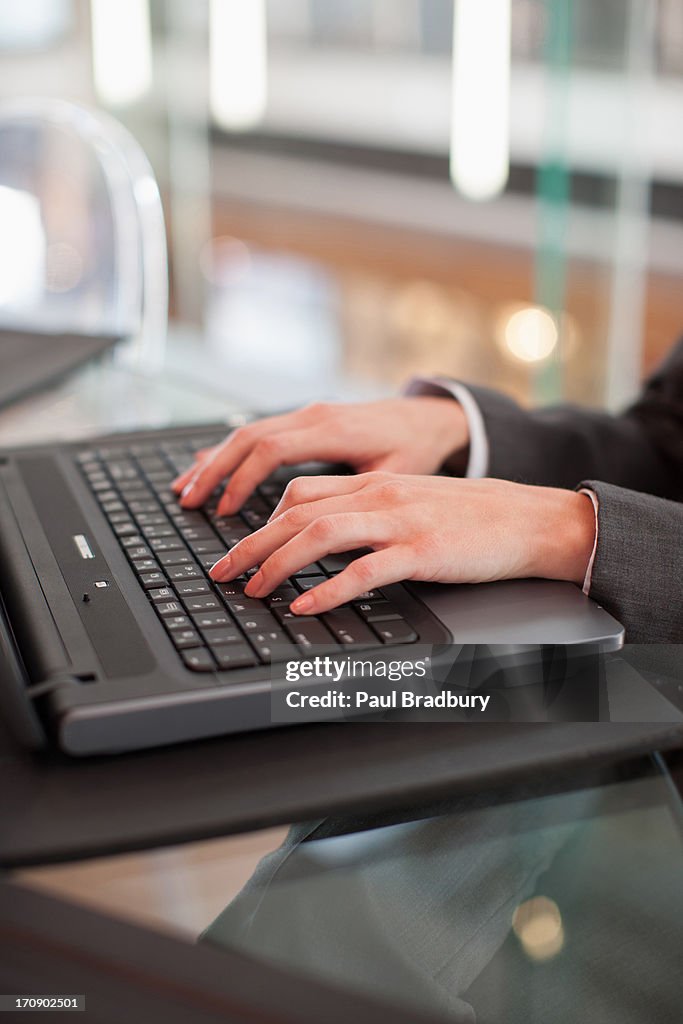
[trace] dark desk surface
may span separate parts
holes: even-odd
[[[53,752],[37,756],[18,750],[0,724],[0,863],[8,866],[71,859],[202,839],[332,814],[353,814],[423,804],[466,793],[494,800],[496,792],[531,784],[549,786],[642,753],[683,745],[681,714],[672,719],[670,704],[655,713],[658,724],[640,725],[651,713],[651,700],[635,693],[621,716],[625,724],[346,724],[307,726],[225,738],[132,755],[75,761]],[[2,443],[60,434],[69,423],[76,437],[87,427],[91,434],[134,424],[121,421],[122,410],[138,418],[149,408],[151,425],[159,425],[160,409],[167,424],[214,420],[227,411],[224,404],[183,380],[139,378],[108,367],[82,373],[80,381],[69,380],[68,392],[56,391],[46,406],[28,402],[2,412],[0,430]]]
[[[223,738],[126,756],[75,760],[51,752],[36,756],[18,749],[6,733],[0,731],[0,863],[8,867],[99,855],[196,840],[335,814],[359,814],[433,802],[461,794],[485,794],[485,799],[519,785],[559,786],[578,776],[643,753],[682,745],[679,724],[568,723],[564,724],[353,724],[304,726]]]

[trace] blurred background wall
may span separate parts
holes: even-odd
[[[414,373],[444,373],[504,388],[526,403],[568,400],[616,407],[625,402],[683,327],[683,6],[679,0],[184,0],[24,0],[0,5],[0,97],[55,95],[107,109],[131,129],[148,153],[163,191],[170,245],[171,311],[174,327],[186,340],[186,371],[264,406],[332,395],[371,395],[393,390]]]

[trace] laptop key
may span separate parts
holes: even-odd
[[[217,537],[213,536],[210,539],[197,541],[193,541],[191,546],[194,553],[198,556],[211,554],[219,551],[218,558],[225,554],[226,548]]]
[[[143,528],[144,535],[148,539],[152,539],[177,537],[177,534],[171,525],[150,525]]]
[[[210,629],[214,627],[232,625],[232,621],[228,615],[223,611],[208,610],[197,612],[192,614],[192,618],[196,626],[201,629]]]
[[[378,634],[383,643],[390,644],[398,643],[398,644],[415,642],[418,639],[417,634],[413,628],[404,620],[377,623],[375,627]]]
[[[186,550],[178,548],[170,551],[159,552],[157,555],[159,563],[164,566],[173,566],[186,565],[193,562],[191,554]]]
[[[140,500],[136,499],[129,502],[130,511],[138,517],[143,514],[156,514],[160,513],[160,506],[157,501],[149,500]]]
[[[174,590],[167,586],[163,586],[156,589],[149,590],[148,595],[155,604],[157,603],[175,600],[176,594]]]
[[[314,646],[329,647],[337,647],[336,642],[330,633],[322,623],[314,619],[305,619],[298,617],[298,621],[294,622],[288,621],[284,622],[286,630],[300,649],[306,650]]]
[[[110,523],[114,526],[132,522],[130,515],[122,505],[122,511],[115,512],[106,514]]]
[[[241,599],[244,595],[244,588],[246,585],[246,581],[234,580],[229,582],[217,584],[216,589],[223,599],[227,602],[232,598]]]
[[[158,614],[163,617],[167,616],[184,615],[185,609],[179,601],[174,600],[164,601],[165,602],[160,601],[154,605]]]
[[[234,599],[226,599],[227,606],[234,615],[240,618],[247,618],[262,614],[269,616],[270,614],[265,604],[261,601],[256,599],[243,597]]]
[[[119,485],[119,492],[126,502],[139,501],[146,501],[153,500],[154,496],[150,489],[143,484],[137,483],[123,484]]]
[[[304,577],[320,577],[321,573],[320,566],[316,563],[311,564],[303,567],[292,575],[297,579]]]
[[[268,510],[261,512],[251,509],[247,509],[243,512],[243,516],[249,527],[251,527],[252,531],[256,531],[266,525],[270,516],[270,510]]]
[[[145,545],[137,545],[126,550],[128,558],[132,561],[136,561],[140,559],[146,559],[152,557],[152,553],[149,547]]]
[[[183,614],[178,615],[168,615],[163,617],[163,623],[166,628],[173,631],[178,630],[191,630],[193,624],[189,617]]]
[[[221,628],[214,628],[203,630],[204,639],[211,649],[228,644],[239,643],[244,643],[244,636],[239,630],[233,627],[225,627]]]
[[[220,516],[215,513],[213,513],[208,516],[215,528],[219,530],[228,530],[233,528],[244,529],[244,523],[239,515],[229,516]]]
[[[282,482],[268,482],[261,484],[258,489],[266,503],[274,507],[280,500],[284,492],[285,486]]]
[[[266,632],[278,629],[278,623],[274,616],[265,610],[261,613],[238,617],[239,626],[247,633],[259,633]]]
[[[181,597],[194,596],[210,592],[209,584],[203,579],[179,581],[175,583],[175,589],[177,594]]]
[[[204,578],[204,574],[200,568],[196,563],[192,562],[190,564],[169,566],[166,570],[168,576],[171,581],[180,581]]]
[[[131,548],[144,545],[145,542],[142,536],[138,533],[137,533],[128,537],[121,538],[120,541],[121,546],[127,551]]]
[[[379,600],[374,602],[364,602],[356,605],[356,609],[364,620],[371,623],[383,621],[389,621],[404,618],[396,605],[389,601]]]
[[[179,532],[190,545],[196,541],[202,541],[215,540],[215,535],[208,525],[195,527],[180,527]]]
[[[132,560],[132,566],[135,572],[140,575],[141,574],[151,572],[159,572],[160,568],[158,563],[153,558],[147,558],[143,559]]]
[[[140,581],[144,588],[151,590],[161,586],[166,582],[165,576],[160,572],[152,572],[144,573],[139,576]]]
[[[273,610],[277,606],[284,606],[288,608],[292,601],[299,597],[299,592],[292,587],[283,587],[277,588],[269,595],[264,599],[268,606]]]
[[[138,464],[145,474],[148,475],[153,472],[160,471],[166,472],[167,468],[165,462],[158,456],[148,455],[138,457]]]
[[[285,623],[295,621],[300,621],[301,616],[298,616],[290,610],[288,605],[277,605],[272,608],[273,613],[280,623]]]
[[[236,546],[240,541],[251,535],[251,532],[248,527],[244,526],[241,528],[232,527],[227,529],[219,529],[218,532],[225,545],[229,548]]]
[[[227,670],[253,666],[258,664],[256,656],[247,644],[231,644],[215,648],[212,653],[218,664],[220,670]]]
[[[156,553],[174,550],[186,550],[185,545],[177,535],[150,539],[150,546]]]
[[[159,511],[155,513],[137,513],[135,516],[136,521],[143,530],[147,527],[152,526],[161,526],[170,524],[167,516]]]
[[[123,538],[133,536],[138,536],[138,529],[130,519],[129,521],[123,523],[112,525],[112,528],[118,537]]]
[[[320,564],[327,573],[334,574],[342,571],[353,561],[365,552],[361,550],[354,550],[354,551],[332,554],[319,559]]]
[[[193,671],[202,672],[214,671],[216,666],[210,652],[205,648],[198,647],[193,649],[181,651],[182,658],[187,668]]]
[[[194,647],[202,646],[202,641],[198,632],[190,627],[185,629],[169,630],[169,635],[175,647],[179,650]]]
[[[218,561],[222,558],[225,553],[225,549],[221,551],[202,555],[198,555],[194,552],[200,565],[208,572],[213,566]]]
[[[345,646],[376,645],[377,641],[375,634],[351,609],[340,609],[329,613],[322,616],[324,622],[339,642]]]
[[[317,586],[322,583],[326,582],[327,577],[320,575],[316,576],[312,576],[299,578],[295,580],[297,586],[301,591],[305,591]]]
[[[176,526],[186,528],[198,528],[206,526],[206,520],[204,514],[199,511],[186,511],[176,504],[175,510],[171,514]]]
[[[185,607],[189,613],[213,609],[220,610],[222,606],[216,597],[210,594],[193,597],[185,597],[184,602]]]
[[[249,638],[262,662],[268,663],[286,661],[299,656],[299,650],[284,632],[272,631],[267,633],[251,634]]]

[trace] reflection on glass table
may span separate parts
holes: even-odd
[[[421,812],[320,820],[263,832],[160,851],[20,872],[20,881],[194,938],[215,948],[240,952],[263,963],[283,966],[297,976],[330,983],[330,999],[339,987],[370,995],[387,1004],[442,1015],[444,1020],[485,1024],[576,1024],[678,1024],[683,990],[679,961],[683,940],[683,842],[681,801],[669,775],[656,759],[578,788],[545,795],[522,795],[492,804],[483,796],[449,801]]]
[[[211,387],[204,382],[191,380],[183,367],[168,363],[171,356],[167,353],[166,370],[154,373],[142,372],[118,364],[115,359],[107,356],[70,375],[58,384],[0,410],[0,445],[7,446],[40,443],[46,441],[70,441],[108,432],[210,423],[239,423],[243,420],[244,405],[217,382]],[[190,361],[191,341],[185,342],[186,361]],[[175,354],[175,340],[169,340],[169,349]]]

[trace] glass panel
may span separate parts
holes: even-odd
[[[443,1014],[445,1020],[491,1024],[572,1024],[581,1019],[596,1024],[678,1024],[683,993],[679,964],[683,935],[683,843],[681,803],[669,777],[652,766],[582,788],[488,804],[484,795],[441,802],[440,812],[365,815],[357,819],[323,819],[277,830],[165,850],[19,872],[20,881],[225,949],[238,950],[261,961],[380,998],[385,1002]]]

